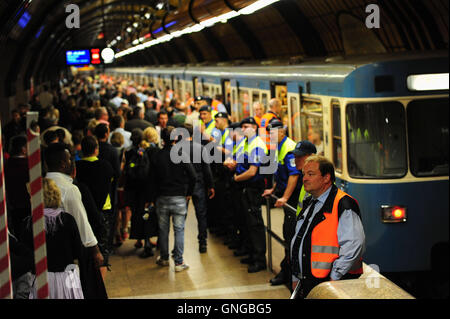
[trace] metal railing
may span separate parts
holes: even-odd
[[[266,223],[267,221],[266,231],[268,235],[268,241],[267,245],[268,255],[268,266],[271,272],[272,270],[273,272],[272,261],[272,238],[276,240],[278,242],[284,247],[289,244],[284,241],[280,236],[273,232],[272,228],[271,219],[271,198],[278,200],[279,198],[271,193],[270,197],[268,196],[265,197],[266,201]],[[293,207],[286,203],[284,206],[285,207],[295,213],[296,213],[297,210]]]

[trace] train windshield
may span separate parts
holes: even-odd
[[[449,102],[448,98],[442,98],[440,99],[430,99],[416,100],[409,103],[407,107],[408,131],[408,138],[410,157],[410,165],[412,174],[418,177],[449,175]]]
[[[346,121],[348,145],[347,155],[349,176],[356,178],[400,178],[404,176],[407,171],[405,110],[402,104],[398,102],[391,101],[389,102],[365,103],[356,103],[348,104],[346,108]]]

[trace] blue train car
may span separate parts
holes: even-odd
[[[287,128],[290,136],[296,141],[307,139],[315,143],[319,153],[331,159],[336,166],[337,186],[359,200],[366,239],[365,263],[378,265],[380,272],[426,271],[431,269],[432,251],[442,243],[448,247],[449,235],[449,208],[448,204],[449,178],[449,127],[448,122],[449,104],[448,100],[449,86],[448,52],[438,53],[415,55],[389,55],[320,61],[311,61],[293,66],[186,67],[174,68],[133,69],[132,72],[146,74],[150,79],[171,75],[180,83],[174,89],[180,98],[185,93],[211,95],[221,93],[226,103],[230,103],[232,119],[236,121],[253,114],[252,104],[257,101],[267,106],[269,99],[277,96],[283,104],[281,117]],[[110,69],[110,74],[131,74],[129,69]]]

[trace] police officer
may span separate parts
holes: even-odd
[[[305,140],[297,143],[294,150],[292,152],[295,157],[295,163],[297,170],[301,172],[298,182],[298,186],[300,189],[300,193],[298,199],[297,207],[296,216],[298,216],[303,206],[303,200],[307,194],[304,187],[303,182],[303,175],[302,170],[305,162],[308,157],[317,153],[317,150],[314,144],[307,140]]]
[[[212,110],[211,106],[205,105],[199,109],[199,117],[201,121],[202,121],[200,130],[202,134],[202,144],[206,144],[215,139],[213,138],[218,138],[219,134],[218,130],[214,130],[215,128],[215,121],[212,114]],[[213,133],[214,131],[214,135],[213,137]]]
[[[334,166],[327,158],[314,154],[306,159],[303,169],[303,182],[305,191],[312,195],[306,197],[303,203],[303,207],[298,217],[294,236],[291,242],[291,253],[294,294],[296,298],[304,298],[318,284],[325,281],[357,278],[363,273],[362,262],[362,255],[364,251],[365,237],[361,219],[360,211],[357,201],[347,194],[336,187],[335,182]]]
[[[241,263],[248,263],[248,273],[254,273],[266,269],[266,260],[265,255],[266,247],[265,230],[261,208],[261,198],[264,188],[264,177],[260,172],[260,168],[264,161],[267,153],[267,149],[265,143],[257,134],[258,126],[253,117],[247,117],[241,121],[241,127],[247,139],[247,149],[244,153],[244,163],[238,163],[234,177],[234,181],[241,184],[242,190],[242,195],[241,199],[242,213],[245,214],[249,240],[249,257],[241,260]]]
[[[217,235],[226,236],[225,242],[230,241],[231,234],[232,214],[230,187],[231,172],[223,165],[227,156],[231,156],[233,147],[233,143],[230,136],[230,131],[228,128],[229,122],[227,113],[221,112],[216,114],[214,118],[215,122],[215,126],[210,135],[215,139],[211,142],[216,146],[214,151],[220,154],[216,157],[217,161],[212,164],[214,177],[216,188],[216,196],[214,200],[214,209],[211,210],[212,228],[216,227],[218,229],[213,229]]]
[[[248,253],[243,244],[248,241],[248,234],[246,226],[245,216],[241,212],[241,207],[240,202],[242,194],[242,188],[241,183],[236,183],[233,179],[230,185],[230,189],[232,208],[232,231],[234,231],[234,236],[228,246],[231,249],[236,249],[234,255],[238,257],[244,256]],[[232,155],[226,158],[224,165],[233,175],[236,170],[237,163],[244,163],[244,152],[246,149],[246,137],[244,136],[240,127],[240,122],[234,122],[229,125],[230,132],[230,136],[233,142],[233,146]]]
[[[291,211],[288,207],[284,206],[286,203],[295,207],[297,203],[300,191],[300,187],[298,187],[298,181],[300,173],[296,168],[294,155],[292,153],[296,145],[293,140],[286,136],[286,130],[281,121],[274,120],[266,127],[270,135],[271,142],[277,141],[277,170],[275,173],[275,181],[273,187],[264,191],[263,196],[269,196],[274,193],[280,198],[275,202],[275,207],[283,207],[284,213],[283,232],[283,236],[286,243],[285,248],[285,255],[280,265],[282,270],[273,278],[270,281],[272,285],[288,284],[289,288],[291,276],[289,262],[289,246],[295,227],[296,211]]]

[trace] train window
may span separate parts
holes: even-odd
[[[203,95],[207,96],[212,97],[210,90],[210,88],[209,84],[205,84],[204,82],[203,87]]]
[[[202,95],[201,86],[199,81],[197,77],[194,77],[193,80],[194,95],[197,96]]]
[[[403,105],[398,102],[380,102],[378,103],[368,103],[348,104],[346,108],[347,137],[348,145],[347,152],[348,168],[349,176],[357,178],[401,178],[407,173],[406,150],[406,134],[405,111]]]
[[[407,109],[408,131],[408,137],[410,157],[410,166],[412,174],[419,177],[428,176],[440,176],[449,174],[449,108],[448,110],[449,99],[428,99],[412,101],[408,105]]]
[[[229,80],[222,80],[222,87],[224,100],[225,104],[229,104],[231,103],[230,99],[231,85]]]
[[[190,81],[186,81],[184,82],[185,84],[185,95],[188,91],[192,98],[193,96],[194,98],[193,86],[191,82]]]
[[[262,103],[265,110],[267,110],[268,102],[268,94],[266,93],[261,93],[261,103]]]
[[[247,90],[239,90],[239,102],[238,100],[239,106],[238,105],[239,113],[239,117],[242,121],[242,119],[250,116],[250,99],[249,94]]]
[[[260,96],[259,91],[253,91],[252,94],[252,103],[259,102],[260,102]]]
[[[338,101],[332,101],[332,117],[333,115],[332,121],[333,125],[332,130],[333,134],[333,159],[336,169],[336,171],[341,172],[342,170],[342,143],[341,124],[340,107]]]
[[[307,99],[305,98],[302,103],[301,108],[301,129],[302,137],[305,138],[305,137],[316,146],[318,155],[324,155],[323,136],[323,108],[322,104],[320,100],[312,99]]]
[[[280,100],[282,105],[280,117],[283,123],[286,127],[288,127],[289,121],[288,110],[287,89],[287,88],[286,84],[277,83],[271,83],[272,93],[272,95]]]
[[[183,97],[183,93],[182,95],[183,90],[182,88],[182,84],[181,80],[177,77],[176,82],[176,91],[175,93],[177,98],[182,99]]]
[[[291,120],[292,134],[291,139],[295,141],[300,141],[301,139],[301,133],[300,129],[301,125],[300,120],[300,115],[297,97],[293,96],[294,97],[290,97],[290,102]]]

